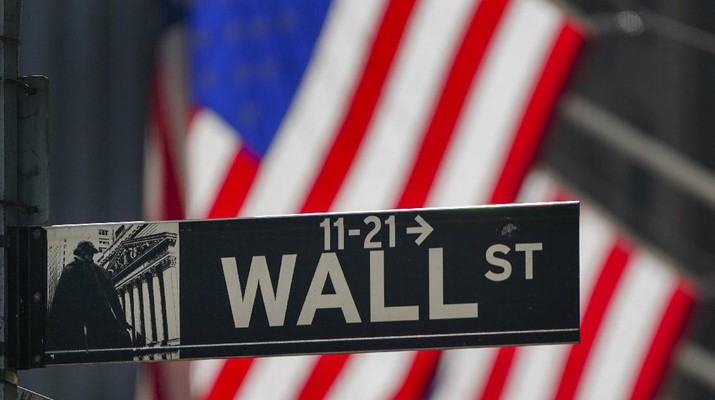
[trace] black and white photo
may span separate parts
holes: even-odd
[[[59,226],[48,230],[48,302],[46,334],[46,349],[51,358],[71,359],[74,353],[102,352],[105,358],[117,361],[174,359],[179,357],[177,347],[180,343],[179,296],[178,227],[176,223],[133,223],[66,227]]]

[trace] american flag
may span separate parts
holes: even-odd
[[[532,165],[556,102],[586,36],[583,28],[554,4],[543,0],[373,1],[225,2],[197,1],[183,14],[170,7],[167,14],[177,22],[159,42],[148,151],[148,215],[157,218],[203,218],[433,206],[452,206],[514,202]],[[378,353],[200,361],[191,364],[190,393],[197,399],[260,398],[567,398],[578,396],[600,398],[653,397],[693,302],[692,292],[677,274],[604,223],[604,219],[585,211],[582,220],[582,344],[570,346]],[[542,177],[534,177],[525,185],[520,199],[541,201],[564,196]],[[171,379],[159,364],[152,369],[156,398],[173,398],[162,379]]]

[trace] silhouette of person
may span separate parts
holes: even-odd
[[[132,344],[127,325],[118,295],[108,273],[94,262],[94,255],[99,252],[90,241],[81,241],[73,252],[75,260],[65,266],[56,288],[48,318],[46,341],[47,350],[77,350],[130,348]]]

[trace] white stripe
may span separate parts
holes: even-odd
[[[470,0],[451,1],[448,7],[440,0],[430,0],[419,3],[412,16],[377,108],[375,116],[345,181],[335,200],[335,210],[369,210],[390,207],[394,207],[406,181],[420,145],[423,133],[434,108],[454,54],[458,48],[467,23],[476,4]]]
[[[570,346],[565,345],[541,346],[519,348],[512,363],[512,368],[504,389],[504,399],[547,399],[553,396],[561,378]],[[595,285],[596,280],[615,241],[615,232],[602,216],[595,213],[582,204],[581,210],[580,225],[580,296],[581,318]],[[536,197],[522,198],[529,201],[550,201],[556,192],[555,182],[544,173],[538,172],[528,176],[523,188]]]
[[[580,275],[581,287],[580,294],[581,316],[582,318],[589,301],[593,294],[594,288],[598,277],[602,271],[608,256],[616,242],[616,231],[614,227],[610,225],[603,215],[592,210],[582,206],[580,224]]]
[[[370,41],[382,14],[383,1],[356,2],[343,0],[333,4],[305,77],[288,113],[268,152],[263,159],[241,215],[261,215],[297,212],[322,165],[318,161],[323,159],[337,131],[371,45]]]
[[[558,383],[570,348],[568,345],[551,345],[547,346],[522,347],[517,349],[512,364],[511,369],[504,387],[502,399],[530,399],[534,400],[551,398]]]
[[[403,382],[416,353],[412,352],[387,352],[383,353],[369,353],[352,355],[327,394],[327,399],[383,399],[390,398]]]
[[[254,360],[248,373],[243,383],[235,395],[234,399],[267,399],[278,400],[295,398],[302,388],[314,365],[317,360],[317,356],[292,356],[290,357],[279,357],[263,358]]]
[[[514,132],[535,84],[541,72],[541,66],[546,59],[561,22],[561,15],[553,6],[544,7],[544,3],[515,0],[509,4],[487,52],[483,68],[477,76],[454,135],[449,145],[429,197],[429,204],[435,206],[449,206],[466,205],[487,201],[501,170],[503,161],[513,138]]]
[[[627,269],[610,304],[586,365],[582,379],[577,391],[577,397],[587,399],[618,399],[625,398],[629,395],[653,336],[676,286],[675,275],[651,254],[643,252],[632,255]]]
[[[535,399],[545,399],[552,396],[561,376],[570,347],[566,345],[527,347],[518,349],[512,364],[512,368],[504,389],[504,399],[510,399],[528,398]],[[580,225],[580,242],[581,264],[580,273],[581,317],[589,295],[592,291],[596,278],[614,241],[614,231],[606,224],[604,219],[582,206]],[[546,173],[540,171],[530,173],[520,191],[520,201],[550,201],[557,194],[558,190],[554,181]]]
[[[186,181],[187,193],[186,206],[187,218],[206,218],[224,180],[227,172],[241,147],[241,142],[235,131],[217,115],[209,109],[204,109],[197,114],[192,122],[186,142],[187,177]]]
[[[553,178],[547,172],[540,169],[532,168],[522,184],[517,197],[517,202],[522,203],[536,202],[551,201],[559,194],[559,190]]]
[[[442,353],[440,363],[431,398],[436,399],[473,399],[483,391],[495,360],[498,350],[491,348],[477,349],[449,350]]]
[[[199,399],[206,398],[214,384],[225,362],[224,360],[198,360],[190,362],[190,383],[192,395],[192,398]]]
[[[582,317],[591,295],[598,275],[601,271],[606,259],[616,240],[616,231],[604,216],[582,203],[580,209],[579,233],[580,271],[580,304]],[[558,192],[557,182],[546,172],[539,170],[532,170],[526,178],[523,184],[518,197],[520,202],[536,202],[551,201]]]
[[[523,398],[538,399],[547,399],[552,397],[563,373],[570,346],[556,346],[532,347],[520,348],[512,364],[512,369],[505,387],[504,399],[519,399]],[[580,249],[581,255],[580,281],[581,287],[580,294],[581,318],[591,296],[598,276],[615,241],[615,231],[602,216],[582,206],[580,230],[581,234]]]
[[[297,211],[320,165],[315,161],[322,159],[339,122],[369,49],[371,35],[381,15],[383,2],[362,2],[336,1],[332,6],[306,75],[287,115],[268,153],[264,157],[241,214],[246,215],[258,215],[288,213]],[[276,373],[283,374],[272,367],[258,369],[253,365],[244,386],[249,385],[251,380],[262,381]],[[287,364],[301,363],[302,358],[283,358]],[[304,384],[307,375],[297,380]],[[306,374],[313,368],[304,368]]]

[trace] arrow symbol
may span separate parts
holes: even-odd
[[[419,215],[415,216],[415,221],[420,225],[416,227],[406,227],[406,234],[420,234],[415,240],[415,244],[419,245],[432,233],[433,229],[430,224],[429,224]]]

